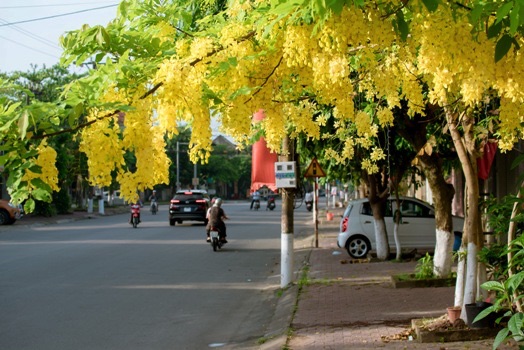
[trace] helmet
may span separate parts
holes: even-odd
[[[156,190],[153,190],[153,193],[156,193]]]
[[[220,207],[222,203],[222,199],[220,198],[216,198],[214,204],[214,206]]]

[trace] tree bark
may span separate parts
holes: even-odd
[[[386,203],[389,193],[387,186],[387,181],[381,172],[380,174],[367,175],[369,187],[368,199],[372,210],[374,219],[375,235],[377,258],[381,260],[388,260],[390,253],[389,243],[388,241],[387,230],[384,219],[386,206]]]
[[[411,144],[417,154],[425,176],[433,193],[435,211],[436,235],[436,244],[434,258],[434,274],[439,277],[446,277],[451,274],[452,260],[452,248],[454,237],[453,230],[463,230],[463,228],[452,228],[452,203],[455,192],[453,185],[447,182],[443,175],[442,162],[442,158],[435,152],[420,152],[426,145],[428,141],[426,127],[427,123],[425,119],[418,118],[412,119],[404,113],[401,126],[398,131],[401,136]],[[434,112],[430,105],[427,109],[427,115],[429,119],[434,118]]]
[[[479,190],[477,170],[477,163],[478,153],[475,147],[474,134],[474,119],[465,111],[459,114],[446,109],[446,118],[449,129],[456,151],[461,163],[465,178],[466,184],[466,210],[463,240],[463,245],[467,244],[467,253],[463,304],[467,304],[475,302],[477,294],[477,286],[478,268],[479,270],[477,255],[483,244],[480,233]],[[465,313],[465,306],[460,317],[467,321],[467,317]],[[458,123],[462,125],[463,134],[462,136],[458,128]]]

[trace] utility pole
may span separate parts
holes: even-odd
[[[294,200],[294,188],[282,188],[282,204],[281,227],[281,288],[284,288],[293,282],[294,241],[294,210],[293,206]],[[283,139],[282,152],[279,157],[279,161],[284,162],[289,162],[293,160],[293,149],[291,149],[289,136],[287,136]]]
[[[176,152],[176,191],[180,190],[180,169],[179,158],[180,144],[185,145],[189,145],[189,143],[187,142],[181,142],[177,141]],[[196,181],[197,177],[197,165],[195,162],[193,172],[193,181]]]

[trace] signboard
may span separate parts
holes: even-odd
[[[325,173],[318,162],[316,158],[313,158],[304,175],[304,177],[325,177],[326,175]]]
[[[275,170],[276,188],[296,188],[296,163],[293,161],[289,162],[275,162]]]

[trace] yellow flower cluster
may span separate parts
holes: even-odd
[[[43,140],[37,148],[38,156],[34,159],[34,163],[41,168],[41,173],[33,173],[30,169],[26,169],[21,181],[28,181],[28,188],[29,193],[38,188],[30,182],[34,179],[39,179],[46,184],[50,186],[53,191],[59,191],[58,182],[58,171],[55,166],[57,153],[52,147],[48,146],[46,140]]]
[[[98,120],[80,132],[80,143],[79,147],[80,151],[86,154],[89,171],[89,181],[91,185],[101,187],[110,186],[112,181],[111,172],[124,163],[122,147],[120,143],[118,120],[117,116],[111,117],[104,117],[111,112],[92,109],[87,119],[89,121]]]

